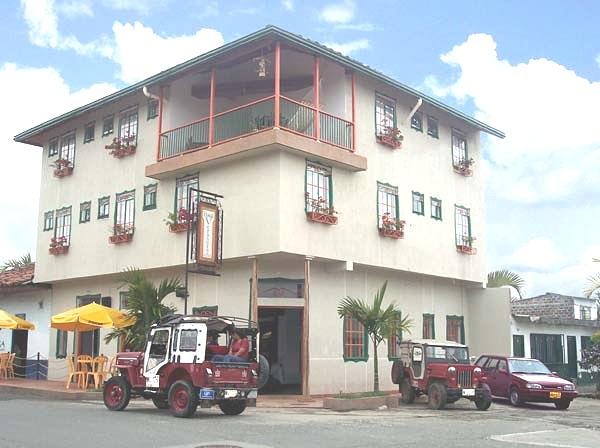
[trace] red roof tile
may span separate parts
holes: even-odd
[[[24,285],[32,283],[33,280],[35,264],[32,263],[16,269],[8,270],[4,272],[0,272],[0,287],[11,287]]]

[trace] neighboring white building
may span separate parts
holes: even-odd
[[[511,324],[512,338],[512,352],[514,356],[520,356],[536,358],[547,364],[550,369],[570,378],[577,378],[581,381],[588,381],[589,377],[579,366],[578,362],[581,361],[581,350],[587,347],[593,334],[600,331],[600,320],[598,320],[598,304],[596,299],[561,295],[554,293],[547,293],[542,295],[513,302],[511,306],[512,310]]]
[[[486,249],[483,164],[479,140],[480,131],[502,138],[503,133],[326,47],[274,27],[268,27],[19,134],[15,141],[43,147],[36,280],[53,285],[55,313],[95,300],[118,308],[124,298],[117,275],[129,265],[144,269],[152,280],[184,275],[186,248],[185,222],[190,187],[222,195],[223,220],[216,227],[204,226],[200,231],[202,253],[191,260],[217,264],[218,276],[189,274],[189,311],[216,306],[221,315],[257,316],[265,335],[261,348],[273,364],[274,377],[293,391],[320,393],[363,390],[372,386],[372,358],[365,333],[356,322],[339,320],[336,310],[339,300],[348,295],[370,299],[383,282],[388,279],[387,301],[393,300],[414,319],[413,336],[461,340],[472,345],[473,353],[510,350],[509,320],[499,322],[492,317],[510,314],[507,290],[484,290]],[[105,329],[94,336],[82,334],[81,350],[112,355],[118,347],[101,343]],[[72,345],[72,335],[53,333],[50,356],[63,357]],[[381,372],[385,372],[396,355],[396,341],[382,345]],[[171,212],[178,217],[170,228],[163,222]],[[388,375],[381,374],[383,388],[393,388]],[[183,311],[183,301],[173,296],[169,301]]]

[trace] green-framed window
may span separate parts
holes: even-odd
[[[422,335],[423,339],[435,339],[435,318],[434,314],[425,313],[422,317]]]
[[[69,246],[70,244],[71,229],[72,217],[72,210],[70,206],[59,209],[56,212],[54,234],[55,239],[62,238],[65,246]]]
[[[415,112],[411,118],[411,128],[416,130],[420,132],[423,132],[423,117],[421,113],[419,112]]]
[[[457,246],[465,246],[472,247],[472,242],[471,227],[470,210],[464,206],[455,205],[455,240]]]
[[[85,125],[84,130],[84,134],[83,143],[87,143],[92,142],[95,138],[95,122],[90,122]]]
[[[307,161],[305,173],[305,207],[307,212],[333,208],[332,168],[315,162]]]
[[[524,339],[524,335],[514,335],[512,336],[513,342],[513,356],[518,357],[525,357]]]
[[[90,221],[91,219],[91,201],[87,201],[80,204],[79,224],[80,223],[85,223]]]
[[[110,203],[110,198],[109,196],[105,196],[98,199],[98,219],[104,219],[109,217]]]
[[[156,183],[144,186],[143,207],[143,211],[156,209],[157,205],[157,184]]]
[[[442,200],[434,197],[431,197],[431,217],[434,219],[438,220],[442,220]]]
[[[591,320],[592,311],[592,307],[590,306],[582,306],[584,305],[580,306],[580,317],[579,315],[580,320]]]
[[[116,194],[114,222],[115,222],[115,232],[122,233],[133,233],[135,218],[135,190],[131,190]]]
[[[138,112],[137,105],[124,111],[120,113],[119,122],[119,138],[122,142],[126,141],[130,144],[134,145],[137,143],[138,129]]]
[[[197,174],[195,174],[176,179],[175,202],[175,206],[174,211],[177,215],[181,209],[187,210],[188,204],[188,198],[190,196],[192,208],[195,207],[197,193],[189,190],[192,188],[197,189],[199,188],[199,178]]]
[[[76,132],[72,131],[62,136],[60,146],[60,151],[59,158],[69,162],[72,167],[74,163],[75,153],[75,146],[76,138],[75,133]]]
[[[120,310],[127,309],[128,307],[129,295],[129,291],[120,291],[119,294],[119,308]]]
[[[110,115],[103,118],[102,136],[106,136],[112,134],[114,131],[114,115]]]
[[[590,347],[591,343],[591,336],[581,336],[581,342],[580,349],[583,350],[584,350]]]
[[[383,228],[383,224],[384,216],[387,216],[392,219],[399,220],[399,205],[398,188],[388,184],[377,182],[377,216],[378,228]]]
[[[414,191],[412,193],[412,210],[414,214],[423,215],[424,215],[424,194]]]
[[[48,157],[50,157],[57,156],[59,152],[59,138],[57,137],[53,137],[55,138],[50,139],[48,145]]]
[[[43,230],[44,231],[48,231],[53,229],[54,227],[54,211],[48,211],[44,213]]]
[[[448,341],[452,341],[463,344],[465,343],[464,318],[463,316],[450,315],[452,316],[446,316],[446,338]]]
[[[402,322],[402,313],[399,311],[395,313],[396,317],[394,322],[391,327],[387,342],[388,352],[388,360],[394,360],[400,358],[400,345],[402,341],[403,337],[403,332],[399,325],[395,325]]]
[[[149,120],[153,119],[157,117],[159,113],[159,101],[155,99],[149,99],[147,105],[147,120]]]
[[[427,135],[432,137],[435,138],[439,138],[439,124],[437,119],[431,116],[427,116]]]
[[[452,151],[453,165],[458,168],[464,161],[468,160],[468,156],[467,141],[465,135],[460,131],[453,129],[452,132]]]
[[[368,335],[363,325],[355,319],[350,317],[345,317],[343,321],[343,357],[344,361],[368,361]]]
[[[55,353],[55,358],[60,359],[66,358],[67,354],[68,344],[68,332],[61,330],[57,330],[56,342]]]
[[[390,97],[377,93],[375,94],[375,129],[376,135],[385,135],[387,128],[396,128],[396,100]]]

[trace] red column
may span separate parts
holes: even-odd
[[[160,153],[160,146],[162,130],[163,110],[164,93],[164,89],[162,85],[160,86],[159,107],[158,126],[157,149],[157,161],[161,160]]]
[[[315,109],[314,122],[315,136],[316,140],[320,140],[320,88],[319,84],[320,74],[320,65],[318,56],[314,56],[314,74],[313,76],[314,94]]]
[[[209,146],[212,146],[214,142],[214,110],[215,88],[215,69],[213,68],[211,69],[210,84],[210,89],[209,112]]]
[[[354,70],[351,74],[351,93],[352,99],[351,97],[352,113],[352,143],[351,147],[352,151],[355,151],[356,144],[355,140],[356,136],[356,118],[355,95],[355,74]]]
[[[281,54],[280,42],[276,42],[275,51],[275,67],[274,76],[275,80],[274,91],[274,126],[279,129],[280,123],[280,72],[280,52]]]

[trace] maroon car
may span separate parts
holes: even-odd
[[[492,355],[482,355],[477,359],[476,363],[483,371],[493,396],[508,398],[512,406],[517,406],[525,402],[539,402],[552,403],[559,409],[563,410],[568,408],[571,402],[577,395],[574,384],[553,373],[540,361],[535,359],[507,357]]]

